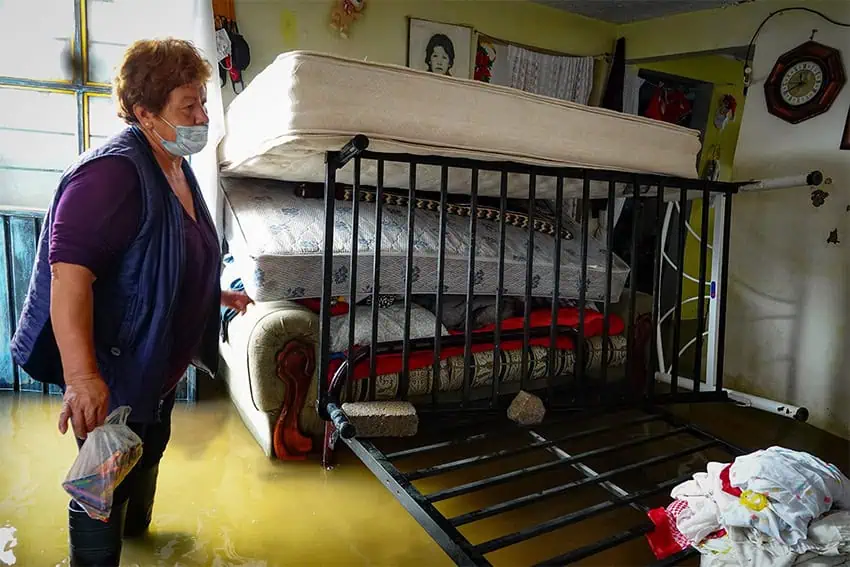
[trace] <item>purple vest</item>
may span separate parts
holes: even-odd
[[[51,276],[48,255],[55,209],[71,174],[84,164],[104,156],[126,156],[136,165],[142,193],[142,215],[139,232],[115,268],[94,282],[94,340],[98,366],[110,389],[110,410],[122,405],[131,406],[133,422],[155,421],[165,381],[172,342],[172,319],[185,261],[182,205],[173,193],[144,136],[136,127],[129,127],[102,146],[85,154],[65,172],[48,211],[40,237],[36,260],[19,324],[11,343],[11,352],[15,362],[35,379],[42,382],[64,385],[61,362],[50,319]],[[207,326],[195,365],[213,375],[218,364],[219,301],[218,296],[208,312],[197,315],[206,318]],[[213,224],[190,167],[185,162],[183,169],[193,193],[197,211]],[[217,282],[219,273],[210,273],[208,277]]]

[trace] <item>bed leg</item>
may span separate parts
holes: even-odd
[[[303,435],[298,428],[298,417],[305,400],[315,369],[315,348],[305,341],[293,340],[287,343],[278,355],[277,360],[278,377],[284,382],[285,392],[281,412],[274,429],[273,440],[275,454],[279,460],[304,460],[313,447],[312,439]]]
[[[334,453],[335,445],[338,439],[338,434],[332,422],[326,420],[323,438],[322,459],[322,466],[327,470],[333,469],[335,465],[335,457]]]

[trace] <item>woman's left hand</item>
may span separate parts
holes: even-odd
[[[241,314],[245,313],[249,304],[253,304],[254,302],[246,293],[242,292],[223,290],[221,293],[221,302],[222,306],[235,310]]]

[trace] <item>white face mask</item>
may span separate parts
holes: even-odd
[[[207,145],[208,137],[208,124],[197,125],[193,126],[175,126],[165,119],[160,117],[163,121],[174,129],[176,134],[175,141],[166,140],[154,130],[154,132],[160,139],[164,149],[176,157],[184,157],[198,153]]]

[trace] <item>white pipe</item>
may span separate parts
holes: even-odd
[[[783,177],[756,181],[740,186],[739,190],[743,192],[765,191],[770,190],[792,188],[806,186],[818,186],[822,184],[824,180],[823,173],[817,169],[807,174]]]
[[[809,413],[806,408],[796,406],[765,398],[728,389],[724,389],[731,400],[740,406],[753,408],[800,421],[807,421]],[[680,376],[677,381],[678,385],[688,390],[694,391],[693,380]],[[657,372],[655,375],[657,381],[663,382],[668,384],[672,383],[672,375],[668,373]]]

